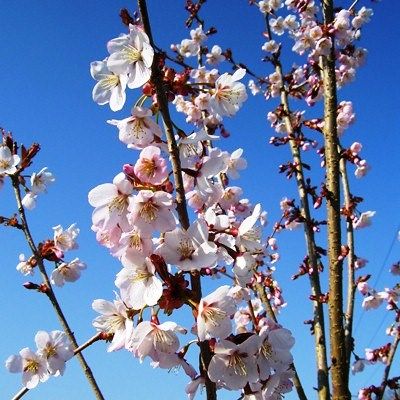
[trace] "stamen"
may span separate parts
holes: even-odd
[[[4,160],[0,160],[0,168],[4,169],[8,169],[11,165],[10,161]]]
[[[44,350],[44,353],[47,359],[54,356],[57,356],[57,352],[55,346],[50,345],[52,344],[47,344],[47,345]]]
[[[121,215],[128,205],[127,196],[125,195],[119,195],[113,199],[109,205],[109,211],[110,213],[116,210],[117,211],[119,215]]]
[[[202,313],[203,319],[204,317],[205,322],[210,322],[214,327],[219,326],[221,321],[226,318],[227,314],[227,313],[219,308],[213,307],[205,307]]]
[[[240,356],[241,355],[236,352],[230,356],[228,366],[233,369],[233,370],[236,375],[245,376],[247,373],[246,365],[245,364]]]
[[[139,213],[140,217],[148,223],[150,223],[157,219],[158,207],[151,202],[152,201],[147,201],[147,202],[143,204],[141,209]]]
[[[137,49],[131,45],[127,45],[126,47],[125,45],[122,51],[125,59],[129,60],[132,63],[134,63],[141,60],[142,59],[141,52]]]
[[[107,75],[103,74],[104,78],[101,79],[100,82],[101,87],[106,90],[110,90],[119,85],[120,81],[118,76],[113,74]]]
[[[154,177],[156,173],[157,169],[157,166],[154,160],[147,159],[143,159],[141,164],[141,168],[140,168],[145,175],[149,177]]]
[[[263,356],[267,359],[271,358],[271,357],[273,353],[272,347],[270,343],[266,340],[265,340],[261,348],[261,352]]]
[[[39,364],[36,360],[32,359],[28,359],[24,368],[24,372],[29,372],[35,374],[38,372],[39,368]]]
[[[192,243],[189,239],[182,239],[179,243],[178,250],[180,254],[181,255],[180,260],[181,261],[188,259],[192,260],[192,254],[193,254],[195,250]]]
[[[142,246],[140,234],[136,232],[130,236],[129,245],[130,247],[135,249],[139,251],[140,250],[142,250]]]

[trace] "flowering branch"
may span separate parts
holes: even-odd
[[[51,303],[54,309],[64,331],[75,348],[79,348],[75,337],[62,310],[54,292],[41,255],[32,237],[25,214],[25,210],[22,204],[21,194],[18,175],[10,175],[14,191],[23,232],[28,244],[35,258],[45,286],[44,291]],[[104,398],[91,370],[83,355],[79,352],[77,356],[86,377],[97,399],[100,400],[104,399]]]
[[[167,97],[163,87],[161,72],[157,63],[157,57],[155,57],[152,66],[152,80],[156,89],[157,101],[164,122],[169,152],[174,176],[176,193],[176,208],[181,225],[184,230],[188,229],[190,225],[186,204],[185,193],[183,183],[182,173],[178,147],[175,139],[172,120],[170,116]],[[203,341],[199,343],[200,351],[200,356],[199,365],[201,374],[205,376],[205,383],[207,396],[207,400],[216,400],[216,384],[210,380],[207,371],[212,355],[209,346],[208,341]],[[154,45],[149,17],[145,0],[138,0],[138,7],[141,15],[145,33],[148,35],[151,47]],[[200,275],[194,271],[191,275],[191,287],[196,301],[199,302],[202,296],[201,289]]]
[[[91,345],[99,340],[102,340],[104,336],[102,332],[99,332],[83,344],[73,350],[74,356],[76,355],[80,355],[81,352]],[[18,400],[22,398],[25,394],[29,392],[30,389],[24,387],[17,393],[13,396],[11,400]]]
[[[280,91],[280,97],[283,108],[284,116],[283,118],[288,136],[293,162],[295,166],[295,176],[301,207],[301,213],[304,220],[303,225],[309,263],[312,271],[309,275],[309,279],[313,298],[319,299],[322,293],[320,284],[318,259],[317,254],[310,208],[305,182],[303,164],[301,156],[290,116],[291,112],[289,107],[288,92],[284,84],[284,79],[281,62],[278,55],[274,55],[273,60],[276,72],[279,77],[282,84]],[[319,301],[313,300],[313,312],[314,316],[313,321],[318,372],[318,391],[320,399],[324,399],[329,398],[329,373],[327,359],[326,341],[323,304]],[[271,41],[272,35],[269,20],[269,16],[266,15],[266,24],[268,36]]]

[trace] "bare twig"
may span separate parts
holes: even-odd
[[[352,221],[348,216],[347,218],[346,232],[348,252],[347,256],[348,266],[347,293],[347,304],[346,308],[344,330],[345,340],[346,356],[348,365],[350,365],[350,361],[353,347],[353,338],[352,333],[353,329],[354,307],[355,294],[356,290],[355,279],[355,256],[354,231]],[[346,160],[341,156],[340,165],[340,170],[345,206],[348,210],[351,205],[351,196],[347,171]]]
[[[30,248],[37,262],[38,267],[44,283],[46,287],[45,293],[50,301],[54,309],[64,331],[75,348],[78,348],[78,344],[58,301],[54,292],[44,264],[43,259],[37,248],[35,243],[32,237],[26,217],[24,208],[22,204],[21,193],[18,178],[17,176],[11,176],[12,183],[16,199],[19,214],[25,237]],[[78,353],[77,356],[84,373],[95,395],[96,399],[100,400],[104,400],[102,393],[87,362],[81,353]]]

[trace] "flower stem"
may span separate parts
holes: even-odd
[[[79,348],[78,344],[58,301],[54,292],[42,258],[32,237],[28,224],[24,208],[22,204],[21,193],[18,178],[18,176],[11,176],[12,183],[16,199],[19,214],[23,231],[28,244],[37,262],[38,267],[44,283],[47,287],[46,294],[52,305],[55,312],[64,331],[75,348],[75,349]],[[77,355],[79,362],[88,381],[95,395],[96,399],[101,400],[105,400],[100,389],[88,364],[80,351]]]

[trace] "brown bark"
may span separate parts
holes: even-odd
[[[337,400],[350,400],[351,396],[348,386],[348,365],[347,361],[343,320],[343,279],[342,262],[339,257],[341,251],[340,174],[339,170],[340,156],[338,149],[337,118],[337,89],[335,71],[335,63],[334,44],[328,57],[322,57],[322,73],[324,92],[324,130],[326,167],[327,211],[329,281],[329,310],[330,332],[331,369],[332,391],[332,399]],[[334,21],[334,7],[333,0],[322,0],[324,23],[328,25]]]

